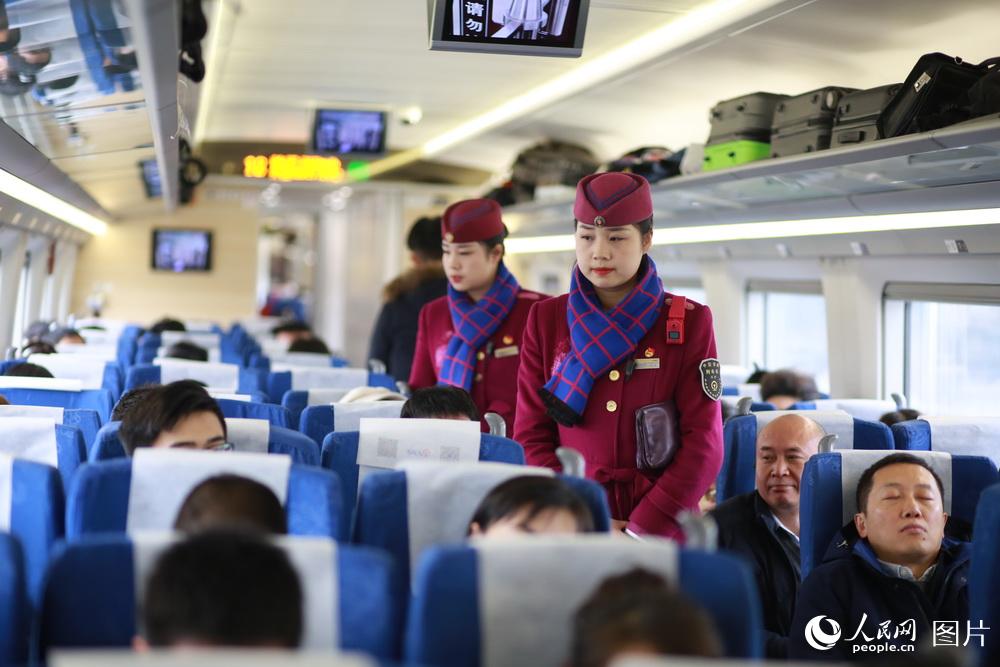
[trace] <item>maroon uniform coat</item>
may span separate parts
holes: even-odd
[[[682,538],[676,517],[681,510],[694,510],[720,470],[723,454],[721,407],[702,389],[701,361],[717,357],[710,308],[693,302],[694,309],[685,312],[683,343],[667,344],[666,332],[668,305],[664,305],[656,323],[637,346],[634,356],[638,364],[628,378],[625,361],[595,380],[581,423],[569,428],[560,425],[549,416],[537,390],[550,379],[557,365],[570,349],[570,335],[567,320],[567,294],[538,303],[528,317],[519,369],[517,414],[513,438],[524,446],[528,464],[561,469],[554,451],[564,445],[580,451],[586,460],[586,475],[602,484],[607,492],[613,519],[628,521],[628,529],[636,533]],[[678,410],[681,444],[672,462],[662,471],[649,473],[636,470],[636,409],[673,398]]]
[[[506,420],[509,435],[513,428],[515,419],[518,367],[520,363],[524,328],[532,305],[548,297],[538,292],[521,289],[518,293],[514,306],[505,320],[476,355],[476,372],[470,394],[482,417],[487,412],[496,412]],[[412,390],[436,385],[448,342],[454,332],[447,295],[430,302],[421,309],[414,358],[409,380]]]

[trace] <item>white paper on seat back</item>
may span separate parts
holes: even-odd
[[[240,394],[230,393],[223,391],[217,391],[211,388],[205,388],[212,397],[216,399],[233,400],[243,402],[251,402],[252,396],[248,394]]]
[[[161,383],[166,384],[176,381],[190,379],[196,380],[215,389],[236,392],[239,381],[239,367],[234,364],[228,364],[171,359],[155,359],[154,363],[161,368]]]
[[[310,367],[331,368],[331,355],[319,353],[299,352],[289,352],[285,351],[276,353],[270,356],[272,364],[285,364],[292,367]]]
[[[291,458],[286,455],[168,449],[138,448],[133,456],[127,523],[127,532],[131,533],[146,530],[168,530],[173,526],[178,510],[192,488],[205,479],[221,474],[235,474],[253,479],[269,487],[284,505],[287,495]]]
[[[6,376],[0,376],[0,389],[11,388],[37,389],[79,392],[83,390],[82,382],[77,379],[49,378]]]
[[[218,349],[221,344],[221,339],[220,335],[216,333],[183,331],[185,332],[171,331],[163,331],[161,334],[161,346],[168,347],[182,341],[187,341],[206,349]]]
[[[57,354],[33,354],[28,357],[28,362],[44,367],[57,379],[72,379],[79,380],[83,389],[100,389],[103,384],[104,373],[107,362],[101,359],[79,355]]]
[[[880,459],[893,453],[892,451],[865,450],[841,451],[842,465],[841,483],[842,489],[842,525],[851,521],[857,512],[856,501],[857,483],[864,471]],[[944,489],[943,506],[945,512],[952,513],[952,460],[950,454],[941,452],[909,451],[907,453],[925,460],[941,479]]]
[[[405,401],[391,400],[370,402],[335,404],[334,409],[334,431],[360,431],[360,423],[362,418],[380,418],[384,419],[399,418],[402,407]]]
[[[784,411],[765,411],[752,413],[757,417],[757,429],[758,435],[765,426],[778,417],[790,414],[794,414],[811,419],[821,425],[827,434],[836,434],[838,438],[834,448],[836,450],[852,449],[854,441],[854,418],[846,412],[839,410],[788,410]]]
[[[116,345],[92,344],[88,340],[88,343],[83,345],[79,344],[71,344],[63,343],[56,346],[56,349],[59,354],[66,354],[76,356],[89,357],[113,362],[117,360],[117,349]]]
[[[340,645],[339,584],[336,544],[332,539],[316,537],[282,536],[275,541],[284,549],[299,577],[303,596],[303,634],[300,648],[304,650],[321,651],[333,651]]]
[[[140,653],[128,650],[98,650],[90,649],[76,650],[52,649],[47,653],[49,667],[190,667],[194,665],[201,667],[377,667],[379,663],[366,655],[355,653],[316,653],[261,649],[228,649],[216,648],[199,650],[186,648],[182,651],[163,649]]]
[[[0,418],[12,417],[27,418],[44,418],[51,419],[57,424],[62,424],[64,420],[64,408],[59,407],[20,405],[0,405]]]
[[[346,368],[294,366],[286,364],[272,364],[272,372],[291,371],[291,388],[296,391],[323,388],[338,388],[349,389],[361,386],[366,386],[368,382],[368,370],[361,368]]]
[[[19,458],[58,467],[56,431],[56,423],[54,419],[46,417],[0,417],[0,452]]]
[[[235,452],[248,452],[262,454],[267,454],[270,431],[270,424],[267,420],[261,419],[226,418],[227,440],[233,444]]]
[[[536,536],[526,540],[508,541],[474,540],[479,562],[479,616],[481,632],[481,667],[513,667],[523,665],[538,667],[562,667],[567,660],[571,638],[571,618],[582,602],[607,578],[640,567],[659,574],[671,582],[676,581],[678,573],[678,551],[675,543],[665,540],[651,539],[641,542],[599,534],[564,537]]]
[[[321,389],[311,389],[307,390],[307,405],[311,406],[316,405],[326,405],[335,403],[345,396],[351,390],[346,388]]]
[[[468,527],[476,508],[493,488],[513,477],[533,475],[538,476],[553,476],[554,472],[547,468],[490,462],[460,463],[441,463],[417,460],[402,462],[398,468],[406,473],[407,504],[411,571],[415,572],[419,556],[429,546],[461,544],[466,538]]]
[[[1000,466],[1000,417],[947,417],[925,416],[920,418],[928,423],[931,431],[931,446],[934,451],[947,452],[954,455],[983,456],[990,458],[994,464]]]
[[[842,410],[856,418],[868,421],[877,422],[883,414],[897,410],[897,406],[893,401],[872,399],[819,399],[814,401],[817,411]]]
[[[0,532],[9,532],[11,523],[12,489],[13,457],[4,453],[0,452]]]

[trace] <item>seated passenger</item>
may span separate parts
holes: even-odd
[[[184,324],[178,320],[167,317],[163,317],[152,325],[149,330],[152,333],[159,334],[165,331],[186,331],[186,328]]]
[[[405,418],[423,418],[480,421],[478,410],[470,395],[460,387],[448,386],[433,386],[415,390],[410,397],[402,407],[400,417]]]
[[[139,447],[180,448],[216,450],[227,450],[232,448],[228,442],[225,419],[217,403],[198,382],[183,380],[154,388],[136,405],[126,413],[119,429],[119,438],[128,457]]]
[[[855,493],[858,511],[853,520],[832,543],[823,561],[802,583],[789,639],[789,656],[794,659],[849,660],[867,654],[854,652],[855,647],[878,640],[880,644],[909,645],[928,640],[937,621],[956,623],[964,629],[970,616],[967,583],[971,545],[943,536],[948,515],[943,510],[943,485],[940,477],[920,458],[901,452],[880,459],[862,474]],[[832,633],[829,623],[815,627],[815,618],[824,616],[837,622],[845,632],[827,651],[818,650],[806,642],[806,625],[810,625],[814,637]],[[915,637],[895,631],[903,624],[913,626]],[[890,636],[879,636],[880,627],[890,626]]]
[[[87,343],[78,330],[70,328],[61,328],[53,332],[47,338],[56,346],[63,344],[82,345]]]
[[[278,325],[272,328],[270,333],[278,340],[289,346],[296,341],[302,339],[308,339],[313,337],[313,333],[310,327],[306,323],[296,320],[289,320]]]
[[[773,404],[777,409],[782,410],[788,409],[792,404],[802,401],[811,401],[820,398],[814,379],[810,376],[788,369],[765,373],[760,382],[760,388],[761,400]]]
[[[722,656],[722,644],[713,621],[703,609],[671,586],[661,576],[637,567],[626,573],[606,579],[582,605],[573,617],[569,667],[606,667],[619,658],[627,656],[690,656],[717,658]]]
[[[170,346],[165,353],[165,357],[179,359],[194,361],[207,362],[209,358],[208,350],[189,341],[182,340]]]
[[[753,568],[763,604],[763,617],[766,634],[766,654],[768,658],[782,659],[787,655],[787,643],[793,617],[795,600],[801,579],[799,537],[799,486],[805,463],[817,450],[819,441],[825,434],[821,426],[809,418],[793,413],[776,418],[758,432],[756,447],[756,491],[730,498],[711,512],[718,525],[718,547],[743,555]]]
[[[320,338],[315,338],[296,339],[290,344],[287,351],[294,353],[312,353],[330,355],[330,351],[325,343]]]
[[[14,377],[54,378],[54,377],[48,369],[38,365],[30,363],[22,363],[8,368],[4,373],[5,376]]]
[[[115,405],[111,414],[111,421],[123,421],[126,414],[143,401],[147,395],[159,386],[150,384],[141,386],[124,392]]]
[[[53,345],[43,340],[35,339],[30,341],[22,347],[20,356],[25,358],[30,356],[32,354],[55,354],[57,351]]]
[[[907,408],[902,408],[895,411],[886,413],[879,417],[879,421],[890,427],[897,423],[914,420],[920,417],[921,413],[915,409]]]
[[[589,509],[583,499],[562,481],[552,477],[531,475],[512,478],[500,484],[489,492],[477,508],[471,520],[468,535],[486,538],[510,538],[533,534],[573,534],[593,531],[593,519]]]
[[[303,596],[299,578],[288,557],[281,549],[252,534],[237,532],[210,531],[194,535],[172,546],[159,557],[148,581],[141,611],[144,636],[134,638],[135,649],[233,647],[246,648],[293,649],[299,646],[303,630]]]
[[[267,534],[287,534],[287,524],[285,512],[279,500],[268,487],[254,480],[231,474],[223,474],[209,478],[194,487],[183,502],[175,520],[174,529],[180,532],[193,533],[213,529],[244,529]]]

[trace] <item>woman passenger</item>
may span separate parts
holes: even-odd
[[[647,254],[652,242],[652,203],[648,184],[641,176],[624,173],[602,173],[583,178],[578,185],[574,213],[576,221],[576,260],[569,293],[533,306],[526,325],[518,385],[518,407],[513,438],[524,446],[528,464],[560,469],[555,449],[562,446],[578,449],[586,460],[586,475],[602,484],[608,495],[614,530],[679,538],[681,533],[676,517],[681,510],[694,510],[716,476],[722,463],[721,376],[709,308],[664,292],[655,264]]]

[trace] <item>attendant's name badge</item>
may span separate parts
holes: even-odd
[[[502,358],[519,355],[519,346],[515,345],[510,346],[497,348],[494,353],[495,358]]]
[[[660,369],[660,358],[645,358],[643,359],[635,359],[635,370]]]

